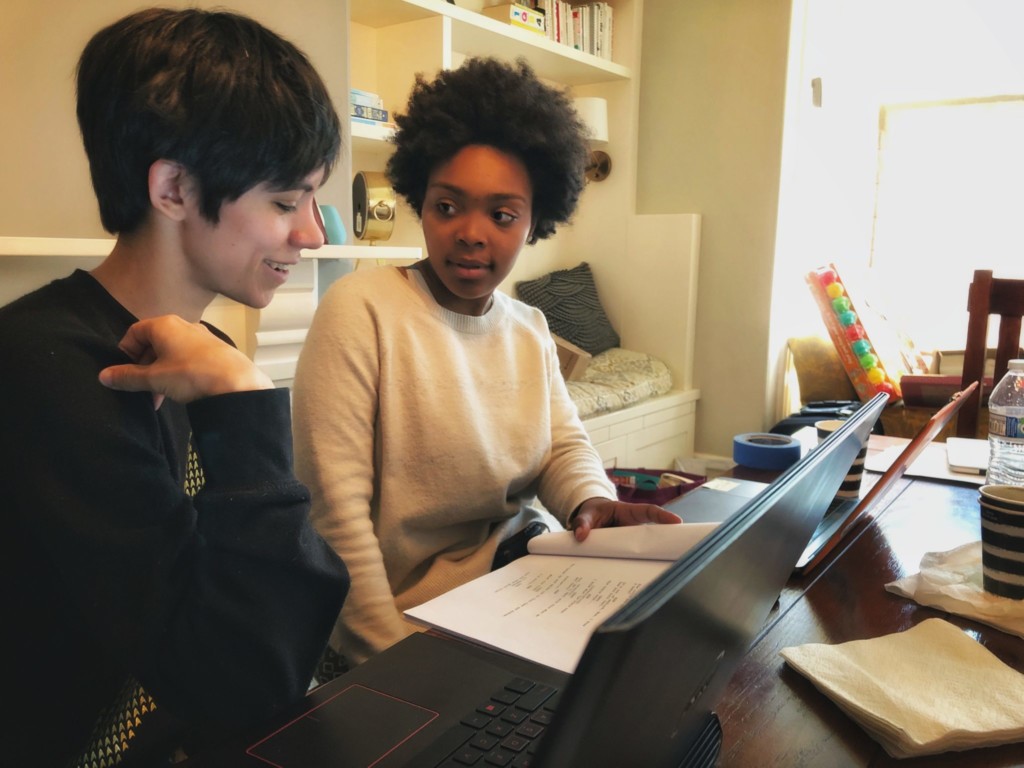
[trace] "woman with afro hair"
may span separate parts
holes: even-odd
[[[656,505],[620,503],[564,387],[554,344],[542,312],[496,290],[511,270],[523,246],[553,235],[557,226],[570,220],[582,191],[588,151],[585,130],[567,95],[541,82],[524,60],[514,65],[477,57],[429,82],[419,75],[404,113],[396,116],[395,150],[386,167],[389,180],[421,219],[427,258],[409,267],[383,267],[350,273],[336,282],[324,296],[306,340],[294,382],[296,472],[311,489],[313,522],[349,567],[352,587],[330,642],[349,662],[359,663],[416,630],[401,613],[505,563],[532,532],[571,526],[581,541],[593,527],[679,520]]]

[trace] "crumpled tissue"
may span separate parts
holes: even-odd
[[[886,590],[924,605],[977,621],[1024,638],[1024,600],[1014,600],[986,592],[983,587],[981,549],[981,542],[977,541],[946,552],[926,553],[920,562],[920,573],[886,584]]]

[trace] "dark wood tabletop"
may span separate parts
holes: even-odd
[[[901,760],[889,757],[882,747],[806,679],[785,664],[779,654],[784,647],[812,643],[834,644],[900,632],[930,618],[941,618],[967,631],[1005,663],[1024,674],[1024,640],[976,622],[922,606],[885,591],[885,584],[917,572],[924,553],[946,551],[980,538],[980,519],[977,486],[905,477],[852,527],[843,540],[813,571],[791,578],[747,655],[742,660],[716,709],[725,735],[717,768],[841,768],[852,766],[879,768],[1005,768],[1024,765],[1024,743]],[[215,750],[185,763],[199,767],[249,764],[238,746]],[[769,483],[777,474],[735,467],[729,475]],[[879,477],[869,471],[863,478],[865,492]],[[227,764],[221,759],[230,753],[232,760]]]
[[[825,766],[898,766],[912,768],[919,766],[994,767],[1024,766],[1024,743],[899,761],[888,756],[881,746],[800,674],[785,665],[779,653],[784,647],[809,643],[835,644],[903,631],[927,619],[939,617],[967,631],[1006,664],[1024,673],[1024,639],[944,612],[925,607],[885,591],[885,584],[917,572],[924,553],[946,551],[980,538],[978,486],[905,478],[877,507],[850,532],[843,544],[812,572],[789,582],[770,618],[731,681],[718,710],[725,736],[719,766],[723,768]],[[739,468],[733,474],[763,480]],[[867,473],[865,483],[878,478]]]

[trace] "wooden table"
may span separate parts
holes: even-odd
[[[869,735],[802,676],[785,665],[778,652],[784,647],[814,642],[834,644],[857,639],[866,639],[905,630],[929,618],[938,617],[965,629],[1006,664],[1024,673],[1024,639],[927,607],[885,591],[884,584],[917,572],[924,553],[949,550],[980,538],[977,486],[905,478],[817,569],[788,583],[761,636],[757,639],[731,681],[718,710],[725,736],[719,766],[723,768],[826,766],[898,766],[905,768],[920,766],[970,766],[1003,767],[1024,765],[1024,744],[949,753],[925,758],[899,760],[889,757]],[[764,475],[737,467],[732,474],[763,481]],[[869,473],[864,480],[869,483],[878,477]]]
[[[917,572],[921,558],[926,552],[945,551],[980,537],[977,486],[905,478],[852,528],[845,540],[812,573],[790,579],[758,637],[736,671],[717,709],[725,736],[717,768],[842,768],[846,766],[869,766],[873,768],[966,767],[1006,768],[1024,765],[1024,743],[899,761],[889,757],[873,739],[801,675],[786,666],[778,653],[784,647],[812,642],[835,643],[876,637],[905,630],[926,619],[939,617],[966,629],[1006,664],[1024,673],[1024,640],[964,619],[930,609],[885,591],[884,584]],[[237,746],[186,761],[185,765],[201,768],[256,764]],[[730,475],[769,482],[774,474],[736,467]],[[869,451],[882,449],[894,439],[873,439]],[[863,480],[869,487],[879,476],[868,472]],[[221,755],[232,756],[226,764]]]

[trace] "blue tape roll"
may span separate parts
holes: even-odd
[[[786,469],[801,458],[801,443],[791,436],[769,433],[746,433],[734,436],[733,451],[733,460],[738,464],[754,469],[775,470]]]

